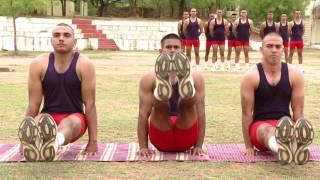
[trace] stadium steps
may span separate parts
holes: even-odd
[[[83,38],[97,38],[98,40],[98,49],[101,50],[120,50],[113,39],[108,39],[106,35],[106,34],[103,33],[102,30],[98,30],[96,26],[94,25],[92,25],[92,20],[88,19],[72,19],[72,24],[74,24],[76,25],[78,29],[80,29],[83,35]]]

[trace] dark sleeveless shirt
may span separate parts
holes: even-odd
[[[289,107],[291,100],[291,96],[292,90],[289,79],[288,67],[287,64],[282,62],[281,69],[281,76],[280,80],[276,86],[271,86],[268,82],[266,77],[261,63],[258,63],[257,66],[259,72],[260,80],[258,87],[254,93],[254,104],[253,119],[254,121],[261,120],[279,119],[284,116],[288,116],[291,117]]]
[[[246,23],[242,23],[241,20],[241,18],[239,18],[239,23],[237,27],[237,40],[242,41],[249,41],[250,31],[249,32],[250,28],[250,24],[248,19],[247,18]]]
[[[81,89],[81,82],[78,77],[76,71],[76,65],[79,57],[79,53],[75,53],[69,67],[66,72],[62,73],[57,72],[54,66],[54,53],[50,53],[48,67],[46,73],[42,82],[42,89],[44,96],[44,103],[43,108],[41,112],[44,113],[74,113],[78,112],[83,113],[83,103]]]
[[[303,40],[302,35],[303,37],[303,24],[302,20],[301,23],[299,25],[295,23],[297,22],[293,21],[294,23],[294,25],[292,27],[292,31],[291,40],[294,41],[301,41]]]
[[[288,25],[287,21],[285,26],[284,27],[280,21],[279,31],[279,35],[280,34],[284,42],[288,42],[289,40],[288,29]]]
[[[187,34],[186,39],[191,40],[199,40],[199,32],[200,24],[199,26],[197,19],[199,18],[196,18],[195,22],[191,22],[191,20],[189,17],[189,23],[187,27]]]
[[[225,41],[225,29],[224,20],[222,17],[222,22],[221,24],[217,24],[217,21],[215,17],[215,22],[213,36],[213,41]]]

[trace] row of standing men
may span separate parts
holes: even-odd
[[[200,63],[199,48],[200,44],[199,37],[204,31],[206,38],[206,49],[204,61],[204,68],[207,69],[207,65],[211,48],[213,49],[211,71],[216,71],[218,67],[217,64],[218,51],[219,51],[221,62],[221,71],[230,70],[231,65],[230,61],[231,57],[232,49],[235,49],[235,70],[239,72],[241,68],[239,62],[241,50],[244,52],[245,60],[245,69],[249,69],[249,54],[250,46],[249,42],[250,36],[254,31],[253,21],[248,18],[248,14],[246,9],[241,9],[239,18],[236,17],[236,14],[232,14],[228,22],[223,16],[223,10],[217,9],[215,14],[210,12],[208,21],[204,22],[199,18],[197,16],[197,12],[195,8],[191,8],[190,13],[186,10],[183,14],[183,18],[178,23],[178,33],[182,40],[183,48],[186,52],[187,57],[191,60],[191,54],[192,46],[194,47],[196,70],[200,71]],[[271,11],[267,13],[266,21],[262,22],[260,26],[260,37],[262,38],[267,34],[271,32],[278,32],[283,39],[284,53],[286,62],[292,64],[293,56],[296,48],[298,56],[299,67],[302,72],[304,71],[303,66],[303,59],[302,55],[303,49],[303,36],[305,29],[301,16],[301,11],[297,9],[295,12],[294,19],[289,22],[287,18],[287,14],[282,14],[281,19],[278,23],[274,21],[274,15]],[[228,50],[227,61],[225,64],[224,50],[225,52],[225,41],[228,40]]]

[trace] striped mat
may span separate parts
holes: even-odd
[[[164,161],[168,160],[181,161],[206,161],[221,162],[225,161],[234,162],[246,162],[269,161],[277,161],[277,156],[270,152],[259,152],[257,156],[251,157],[244,156],[245,148],[243,144],[206,144],[202,147],[208,152],[208,155],[202,156],[194,156],[187,152],[179,153],[172,153],[155,151],[155,154],[148,158],[140,157],[135,154],[139,148],[137,143],[121,144],[110,143],[106,144],[99,144],[97,154],[93,156],[92,155],[88,156],[82,154],[86,144],[71,144],[60,148],[56,156],[55,161],[105,161],[109,162],[114,161],[118,162],[129,161]],[[11,162],[24,161],[24,157],[19,152],[19,144],[0,144],[0,162]],[[310,151],[311,155],[309,160],[316,161],[320,161],[320,145],[310,145]],[[155,150],[153,146],[150,147]]]

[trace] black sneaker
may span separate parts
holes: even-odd
[[[25,158],[26,161],[31,162],[39,161],[40,160],[40,156],[39,147],[40,147],[39,142],[39,132],[38,127],[36,123],[32,117],[28,117],[24,118],[19,127],[18,137],[19,137],[22,147],[23,154]]]
[[[155,98],[161,101],[170,99],[170,98],[172,94],[172,89],[169,77],[169,75],[171,68],[171,58],[168,54],[162,53],[161,53],[156,60],[155,67],[156,83],[156,87],[154,90],[154,94]]]
[[[308,147],[311,144],[314,137],[314,133],[313,128],[310,122],[307,120],[303,118],[299,118],[295,124],[294,129],[295,141],[296,139],[297,146],[296,150],[294,154],[294,160],[295,164],[300,165],[306,164],[308,162],[310,155],[310,153]]]
[[[57,126],[53,118],[48,114],[42,114],[42,115],[38,123],[39,133],[42,140],[42,145],[40,151],[41,160],[46,161],[53,161],[55,157],[57,149],[57,147],[55,143],[57,131]]]
[[[277,142],[279,146],[278,151],[278,158],[280,162],[281,165],[289,164],[292,162],[293,158],[293,154],[291,148],[291,143],[293,139],[293,124],[290,118],[291,117],[285,116],[280,119],[276,127],[275,134],[276,142]]]
[[[179,81],[179,86],[178,88],[180,97],[184,99],[185,98],[186,99],[194,97],[195,93],[194,83],[193,80],[191,72],[190,63],[190,62],[186,56],[182,53],[178,53],[174,55],[172,59],[175,66],[175,70],[177,74]]]

